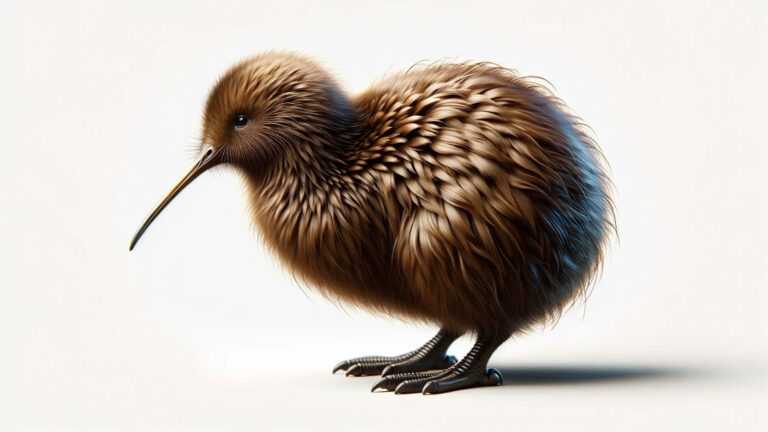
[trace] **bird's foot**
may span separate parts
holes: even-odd
[[[435,394],[448,392],[461,389],[479,386],[494,386],[502,384],[502,375],[498,370],[491,368],[463,368],[461,362],[442,371],[436,372],[415,372],[387,375],[374,385],[371,391],[382,389],[395,392],[395,394],[403,394],[420,392],[424,394]]]
[[[333,374],[340,370],[346,371],[346,376],[386,375],[420,371],[441,370],[449,367],[457,362],[455,357],[446,355],[446,350],[459,335],[442,329],[438,334],[420,348],[402,355],[389,357],[383,356],[369,356],[356,358],[340,362],[333,368]]]
[[[486,367],[488,361],[493,352],[508,336],[503,334],[493,336],[479,335],[475,344],[468,354],[459,362],[441,371],[431,372],[410,372],[387,375],[374,385],[371,390],[383,389],[389,391],[393,391],[397,394],[420,392],[424,394],[433,394],[449,392],[455,390],[479,386],[494,386],[502,384],[502,375],[498,370]]]

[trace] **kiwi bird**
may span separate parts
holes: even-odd
[[[607,237],[613,226],[610,186],[601,152],[581,123],[553,93],[511,70],[488,63],[443,63],[420,66],[381,79],[360,94],[350,95],[315,61],[294,53],[270,52],[246,59],[227,70],[210,91],[205,108],[199,160],[151,213],[133,238],[131,250],[153,220],[179,192],[205,170],[224,163],[245,177],[253,217],[266,243],[293,274],[331,297],[377,312],[434,324],[440,331],[420,348],[397,356],[365,356],[341,362],[332,371],[344,370],[348,376],[383,375],[372,390],[433,394],[471,387],[501,384],[502,374],[486,365],[493,352],[512,335],[554,318],[587,288],[601,265]],[[451,343],[463,334],[473,335],[477,341],[462,361],[446,354]]]

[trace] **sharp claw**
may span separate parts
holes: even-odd
[[[380,380],[376,383],[374,385],[371,389],[371,392],[375,392],[378,389],[382,388],[388,391],[386,387],[388,380],[385,378]]]
[[[416,380],[404,381],[399,384],[395,389],[395,394],[403,394],[414,393],[419,391],[418,387],[414,388],[414,385],[419,385],[413,381],[419,381],[418,379]]]
[[[349,362],[347,361],[343,361],[334,366],[332,373],[335,374],[337,371],[342,370],[347,370],[347,369],[349,366]]]
[[[391,364],[389,365],[388,365],[382,370],[381,375],[382,377],[386,377],[388,375],[392,374],[393,369],[394,369],[392,364]]]
[[[353,364],[352,367],[347,370],[346,375],[347,377],[352,376],[360,376],[362,371],[361,365],[357,364]]]
[[[438,384],[434,381],[430,381],[426,383],[422,389],[422,394],[426,395],[430,394],[434,394],[438,388]]]

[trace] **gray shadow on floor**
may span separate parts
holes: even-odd
[[[701,371],[692,370],[672,367],[612,365],[600,366],[532,366],[525,365],[517,366],[506,366],[490,365],[502,373],[504,385],[561,385],[607,383],[615,382],[661,380],[688,378],[697,375],[701,375]]]

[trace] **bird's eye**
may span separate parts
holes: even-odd
[[[235,116],[234,122],[234,126],[240,128],[241,128],[247,125],[248,121],[249,120],[247,116],[243,114],[242,114]]]

